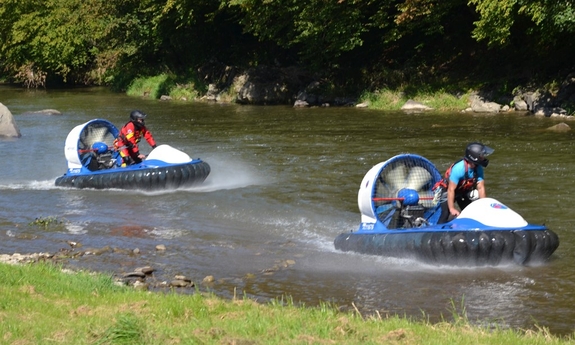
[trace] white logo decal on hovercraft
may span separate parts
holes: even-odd
[[[361,228],[363,230],[373,230],[374,228],[374,223],[361,223],[360,229]]]

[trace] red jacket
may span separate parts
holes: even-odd
[[[122,157],[131,156],[139,156],[139,149],[138,144],[143,135],[146,140],[153,148],[156,144],[154,139],[150,131],[143,125],[140,129],[136,128],[133,122],[127,122],[122,128],[116,140],[115,145],[116,148],[120,153]]]

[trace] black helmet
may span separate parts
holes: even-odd
[[[467,162],[472,163],[486,167],[490,161],[485,157],[493,153],[493,149],[478,142],[474,142],[467,145],[464,158]]]
[[[138,110],[133,110],[130,114],[130,120],[139,128],[145,125],[145,123],[144,121],[147,115],[144,113]],[[142,120],[141,122],[137,121],[141,119]]]
[[[145,119],[147,115],[144,113],[138,110],[133,110],[130,114],[130,118],[132,121],[136,121],[139,119],[145,120],[143,119]]]

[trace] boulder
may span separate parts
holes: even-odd
[[[0,102],[0,136],[9,137],[21,137],[20,131],[14,119],[12,114],[8,108]]]
[[[44,110],[33,111],[29,111],[22,114],[20,115],[61,115],[63,114],[59,111],[55,109],[42,109]]]
[[[557,132],[566,132],[571,130],[570,126],[563,122],[561,123],[560,123],[551,127],[547,128],[547,130]]]
[[[478,113],[497,113],[501,110],[501,105],[497,103],[493,102],[485,102],[479,99],[477,99],[472,102],[471,107],[473,112]]]
[[[417,102],[410,99],[401,107],[401,110],[408,111],[423,111],[432,110],[434,109],[430,107],[418,102]]]
[[[524,100],[520,99],[514,102],[514,107],[516,111],[528,111],[529,109],[527,104]]]
[[[281,69],[276,67],[259,66],[256,68],[251,68],[244,73],[235,77],[233,84],[233,88],[236,95],[236,102],[240,104],[251,104],[266,105],[289,104],[293,102],[299,90],[303,87],[305,76],[296,69],[292,68]]]
[[[307,102],[302,100],[296,100],[294,104],[294,107],[308,107],[311,105]]]

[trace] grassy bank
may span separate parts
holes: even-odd
[[[470,326],[463,317],[454,323],[431,324],[423,322],[415,322],[399,317],[363,317],[357,313],[344,313],[327,304],[317,307],[297,307],[290,303],[275,302],[263,305],[248,299],[223,300],[207,293],[188,295],[173,293],[152,293],[115,285],[111,277],[99,274],[81,273],[64,273],[58,268],[47,264],[17,265],[0,264],[0,344],[251,344],[504,344],[569,344],[574,340],[555,338],[543,330],[536,332],[523,332],[508,330],[490,331]]]
[[[189,101],[196,100],[206,91],[206,86],[191,77],[186,78],[178,78],[175,76],[167,74],[162,74],[155,76],[138,78],[132,81],[125,93],[130,96],[143,97],[148,97],[154,99],[160,99],[161,96],[169,96],[173,99],[178,100],[187,100]]]
[[[424,88],[416,93],[412,93],[399,90],[392,90],[386,89],[374,92],[365,92],[359,98],[358,102],[368,102],[371,109],[388,110],[398,110],[410,99],[419,102],[437,110],[444,111],[459,111],[469,107],[468,102],[469,94],[458,96],[448,92],[440,91],[425,91]],[[189,80],[178,83],[173,77],[166,74],[162,74],[154,77],[140,78],[134,80],[130,85],[126,92],[129,96],[146,97],[158,99],[163,95],[168,96],[175,100],[198,101],[205,92],[207,87],[196,81]],[[233,96],[228,94],[221,96],[222,101],[233,101]]]
[[[398,110],[410,99],[440,111],[460,111],[469,107],[469,94],[459,96],[443,91],[420,91],[416,93],[407,93],[403,91],[385,89],[380,91],[365,93],[360,96],[360,102],[368,102],[371,109],[388,110]]]

